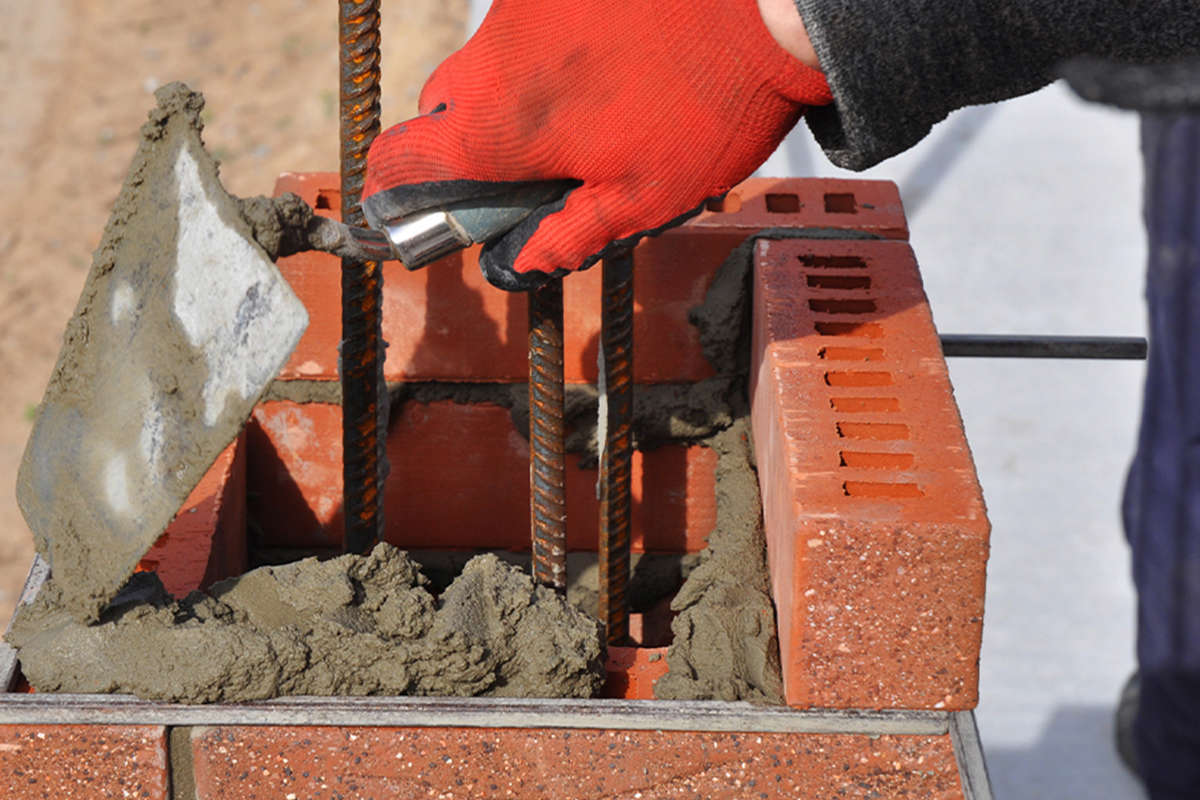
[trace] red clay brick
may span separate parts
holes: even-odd
[[[96,800],[100,798],[145,798],[149,800],[167,800],[169,793],[165,728],[156,726],[0,725],[0,797],[10,800],[53,798],[57,800]]]
[[[802,707],[890,707],[964,709],[976,705],[988,526],[981,493],[913,255],[906,243],[809,241],[760,242],[756,259],[752,388],[753,424],[788,703]],[[837,308],[850,294],[846,289],[811,285],[808,278],[814,273],[869,277],[868,297],[878,308],[869,314]],[[872,358],[860,365],[830,358],[851,348],[870,348]]]
[[[389,425],[388,452],[391,470],[385,490],[387,539],[400,547],[528,549],[528,444],[513,426],[508,410],[496,405],[409,402]],[[279,401],[259,405],[248,428],[250,511],[268,547],[338,547],[342,531],[341,408],[336,405]],[[704,447],[665,446],[633,457],[632,545],[635,551],[694,552],[701,549],[716,520],[715,477],[716,453]],[[579,470],[577,456],[568,457],[569,547],[573,550],[596,549],[599,506],[595,495],[596,470]]]
[[[717,268],[746,236],[764,228],[782,226],[853,228],[899,239],[908,236],[898,193],[893,184],[873,181],[777,180],[753,179],[735,188],[726,204],[737,212],[705,212],[680,228],[641,242],[636,251],[635,380],[642,383],[700,380],[712,374],[687,313],[702,300]],[[394,261],[384,267],[384,336],[389,344],[384,374],[391,381],[449,380],[518,381],[526,377],[527,304],[524,294],[509,294],[490,287],[479,273],[477,248],[450,256],[423,270],[411,273]],[[286,379],[335,379],[337,344],[340,339],[340,264],[328,254],[305,253],[281,260],[278,265],[310,312],[310,326],[281,375]],[[565,374],[567,382],[595,382],[599,330],[600,272],[599,266],[565,280]],[[324,214],[335,216],[341,203],[335,173],[284,174],[277,182],[276,193],[294,191]],[[824,194],[855,196],[855,213],[825,212]],[[797,213],[768,212],[765,196],[796,197]]]
[[[651,608],[643,612],[630,612],[629,617],[628,634],[630,642],[640,648],[649,649],[668,646],[673,640],[672,624],[677,614],[670,608],[672,597],[665,597]]]
[[[850,229],[865,231],[887,239],[908,240],[908,228],[898,190],[894,183],[886,181],[846,180],[838,179],[750,178],[730,191],[719,211],[705,210],[687,226],[699,228],[713,227],[758,230],[769,227],[796,227]]]
[[[637,699],[650,700],[654,699],[653,689],[655,682],[668,672],[666,657],[667,647],[653,648],[627,647],[610,645],[607,649],[607,659],[606,668],[609,676],[599,696],[607,698]]]
[[[669,731],[437,728],[222,727],[196,730],[192,739],[198,800],[236,800],[408,798],[520,798],[524,800],[578,800],[606,798],[741,800],[810,797],[955,799],[963,797],[951,744],[947,737],[673,732]]]
[[[189,496],[165,532],[139,563],[138,570],[156,570],[168,592],[179,598],[225,578],[241,574],[247,567],[246,532],[246,450],[243,432],[223,451]]]

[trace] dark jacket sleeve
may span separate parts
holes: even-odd
[[[853,170],[865,169],[914,145],[952,111],[964,106],[997,101],[1034,91],[1055,79],[1059,65],[1075,57],[1092,56],[1125,63],[1153,63],[1200,54],[1200,2],[1196,0],[795,0],[836,99],[832,106],[810,109],[805,118],[819,143],[833,163]]]

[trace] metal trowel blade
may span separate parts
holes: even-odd
[[[282,368],[308,324],[306,310],[252,235],[235,202],[220,184],[216,165],[200,140],[202,97],[177,83],[156,92],[158,107],[153,110],[74,313],[25,452],[18,479],[17,499],[66,606],[80,619],[96,619],[159,537],[216,457],[236,437],[264,391]]]

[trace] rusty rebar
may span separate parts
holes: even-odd
[[[562,280],[556,279],[529,293],[529,430],[530,452],[530,505],[533,575],[535,582],[552,587],[561,593],[566,591],[566,517],[565,494],[563,320]]]
[[[629,249],[603,261],[602,291],[601,372],[601,408],[599,476],[600,524],[599,551],[599,611],[609,644],[624,644],[628,638],[628,613],[627,596],[630,568],[633,383],[633,257]]]
[[[387,472],[385,431],[388,410],[383,372],[384,346],[382,335],[382,274],[380,262],[342,259],[342,338],[339,362],[343,397],[344,550],[364,553],[383,537],[383,486]],[[379,81],[380,45],[378,0],[339,0],[341,220],[352,227],[365,225],[360,205],[368,148],[380,129],[380,94]]]

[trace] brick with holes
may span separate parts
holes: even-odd
[[[976,706],[985,573],[989,528],[980,490],[912,251],[903,242],[777,240],[760,242],[755,253],[752,412],[773,590],[778,610],[786,700],[796,707],[962,709]]]
[[[705,212],[686,225],[694,229],[734,229],[753,231],[776,227],[828,228],[841,230],[854,229],[886,239],[908,240],[908,229],[897,187],[892,182],[843,179],[750,178],[732,189],[725,198],[708,202]]]

